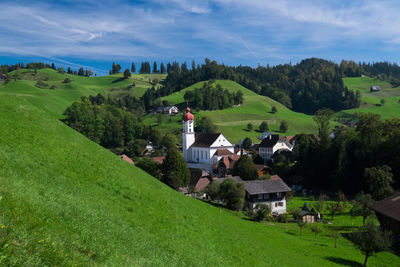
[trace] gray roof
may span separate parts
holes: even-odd
[[[253,195],[258,194],[273,193],[284,192],[288,192],[292,190],[281,180],[252,180],[250,181],[246,181],[245,184],[245,188],[248,194]]]

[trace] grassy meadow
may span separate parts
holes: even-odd
[[[205,110],[199,111],[193,110],[194,117],[209,116],[218,127],[218,131],[222,132],[230,141],[236,143],[241,139],[249,137],[257,141],[256,137],[261,135],[257,128],[263,120],[268,121],[269,127],[271,131],[285,135],[293,135],[299,133],[314,133],[317,131],[316,126],[311,116],[292,111],[276,101],[264,96],[259,95],[251,91],[235,82],[228,80],[217,80],[215,83],[232,92],[241,90],[244,96],[244,102],[241,106],[220,110],[207,111]],[[144,122],[153,125],[157,128],[166,131],[177,133],[181,133],[181,116],[163,116],[161,124],[158,121],[159,114],[151,114],[145,117]],[[183,97],[186,91],[201,87],[204,82],[199,82],[185,89],[163,98],[173,105],[177,105],[182,108],[186,108]],[[279,129],[281,120],[286,120],[289,126],[287,133],[281,133]],[[252,132],[247,130],[247,123],[253,123],[253,128]],[[278,110],[276,114],[271,113],[272,106],[275,106]]]
[[[382,119],[385,119],[394,117],[398,117],[400,113],[400,87],[393,88],[390,83],[369,77],[357,77],[353,78],[343,78],[344,83],[349,89],[354,90],[359,90],[361,94],[361,104],[359,108],[354,109],[344,110],[337,115],[341,116],[352,115],[352,114],[362,112],[366,113],[370,112],[380,115]],[[370,92],[370,87],[373,85],[378,85],[381,87],[381,91],[377,92]],[[383,107],[381,104],[381,99],[385,100]]]

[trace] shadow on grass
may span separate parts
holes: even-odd
[[[112,81],[112,83],[116,83],[124,80],[126,79],[123,77],[119,77],[121,78],[118,78]]]
[[[334,263],[346,266],[364,266],[360,263],[352,260],[349,260],[337,257],[333,257],[329,256],[324,258]]]
[[[359,229],[359,227],[357,226],[337,226],[329,225],[328,228],[329,230],[342,231],[354,231]]]

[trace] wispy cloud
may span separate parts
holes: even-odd
[[[90,60],[130,60],[135,57],[161,60],[172,59],[189,60],[207,57],[220,60],[228,64],[284,63],[288,61],[296,61],[309,56],[320,56],[330,59],[355,57],[355,59],[374,60],[379,57],[393,61],[399,60],[395,53],[400,43],[400,18],[397,13],[400,5],[397,1],[360,0],[352,1],[317,1],[307,0],[303,1],[287,0],[274,1],[256,0],[154,0],[136,3],[120,0],[112,2],[103,0],[64,1],[32,1],[23,0],[19,1],[3,1],[0,11],[0,52],[4,54],[26,55],[51,58],[84,58]]]

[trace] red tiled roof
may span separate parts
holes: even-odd
[[[233,155],[233,153],[227,149],[223,148],[225,149],[220,148],[218,149],[217,150],[215,154],[218,156],[231,155]]]
[[[286,140],[289,142],[291,142],[291,140],[295,137],[293,136],[286,136]]]
[[[133,165],[134,165],[134,163],[132,159],[127,156],[128,155],[123,154],[123,155],[118,156],[125,161]]]
[[[150,158],[157,162],[161,164],[162,164],[165,158],[165,156],[161,156],[163,157],[152,157]]]
[[[210,182],[211,181],[207,178],[200,178],[197,183],[196,182],[195,188],[197,192],[202,190],[205,189]]]

